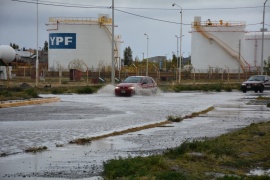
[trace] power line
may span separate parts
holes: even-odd
[[[112,7],[106,6],[99,6],[93,5],[77,4],[65,3],[48,1],[40,0],[39,1],[35,0],[11,0],[11,1],[23,3],[36,4],[38,3],[40,5],[63,7],[76,8],[96,8],[105,9],[109,9]],[[172,11],[179,10],[181,9],[169,8],[149,8],[131,7],[115,7],[115,10],[119,12],[120,12],[134,16],[151,20],[167,23],[176,24],[180,24],[182,23],[159,19],[145,16],[121,10],[119,9],[125,9],[144,10],[161,10]],[[185,11],[192,11],[211,10],[226,10],[245,9],[250,9],[261,8],[264,6],[256,6],[252,7],[241,7],[221,8],[202,8],[184,9],[181,10]],[[259,23],[255,24],[250,24],[246,26],[248,26],[261,24],[262,23]],[[190,25],[192,24],[183,23],[181,24],[184,25]],[[270,7],[270,6],[266,6],[266,7]],[[270,25],[265,24],[268,26]]]
[[[263,8],[263,6],[251,6],[247,7],[232,7],[224,8],[226,7],[222,8],[217,7],[209,8],[182,8],[183,11],[196,11],[200,10],[198,11],[205,10],[226,10],[243,9],[250,9]],[[171,11],[181,10],[178,8],[147,8],[131,7],[118,7],[116,8],[127,9],[144,10],[173,10]],[[270,6],[266,6],[266,7],[270,7]]]
[[[112,8],[109,6],[99,6],[93,5],[79,4],[65,3],[49,1],[39,0],[38,2],[35,0],[10,0],[12,1],[24,3],[37,4],[55,6],[69,7],[80,8],[103,8],[107,9]],[[225,7],[219,8],[221,7],[205,8],[184,8],[181,10],[186,11],[193,11],[212,10],[225,10],[244,9],[252,9],[261,8],[264,6],[244,6],[242,7]],[[117,6],[114,8],[121,9],[125,9],[144,10],[155,10],[174,11],[179,10],[181,9],[173,8],[157,8],[153,7],[151,8],[133,7],[117,7]],[[270,6],[265,6],[266,8],[270,7]]]
[[[36,4],[50,6],[63,7],[80,8],[98,8],[102,9],[100,8],[110,9],[110,7],[104,6],[87,5],[78,4],[62,3],[58,2],[44,1],[37,1],[39,2],[32,0],[33,1],[21,0],[10,0],[16,2],[32,4]]]
[[[176,24],[181,24],[176,22],[171,21],[163,20],[149,17],[136,14],[132,13],[117,9],[114,9],[117,11],[131,15],[143,18],[157,21],[169,23]],[[184,24],[187,25],[191,25],[189,24]]]

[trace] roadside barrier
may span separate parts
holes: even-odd
[[[0,108],[5,108],[12,107],[23,106],[39,104],[50,103],[55,102],[59,102],[60,100],[60,98],[56,97],[51,97],[49,98],[40,98],[24,100],[19,100],[1,101],[0,104]]]

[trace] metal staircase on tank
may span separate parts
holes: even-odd
[[[247,65],[250,69],[250,66],[243,57],[238,54],[240,53],[234,50],[228,45],[224,42],[214,35],[208,32],[201,26],[197,26],[199,25],[193,27],[197,30],[197,32],[201,33],[203,36],[210,40],[213,40],[221,47],[231,56],[236,60],[237,60],[241,67],[244,73],[245,71],[246,73]]]
[[[100,27],[104,27],[104,28],[109,35],[109,36],[111,40],[113,39],[112,35],[112,31],[106,26],[111,25],[112,25],[112,19],[105,16],[101,16],[100,18],[99,16],[98,22],[100,25]],[[120,69],[120,65],[119,67],[118,64],[119,66],[117,57],[118,55],[118,50],[119,52],[118,47],[116,41],[114,41],[114,64],[116,69]],[[120,59],[119,60],[120,62]]]

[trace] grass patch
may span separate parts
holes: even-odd
[[[147,180],[158,179],[217,179],[222,180],[241,179],[269,179],[269,176],[248,176],[247,174],[253,169],[259,167],[262,169],[270,169],[270,122],[262,122],[264,123],[252,124],[245,128],[219,136],[215,138],[205,138],[198,140],[186,141],[176,148],[167,150],[164,154],[145,157],[126,158],[128,159],[120,158],[105,162],[103,176],[107,179],[143,179]]]
[[[91,86],[72,86],[52,87],[42,88],[30,87],[24,88],[15,86],[15,87],[4,88],[0,88],[0,101],[15,100],[29,99],[34,98],[38,98],[40,93],[41,94],[69,94],[73,93],[84,94],[91,94],[96,92],[103,86],[101,85],[95,85]]]
[[[38,95],[38,91],[37,93],[36,89],[32,88],[29,88],[25,89],[25,92],[28,97],[34,98],[38,98],[39,96]]]
[[[116,136],[128,133],[135,132],[146,129],[157,127],[161,127],[172,122],[179,122],[183,120],[188,118],[192,118],[201,115],[199,114],[204,114],[214,109],[214,107],[210,107],[205,110],[198,112],[192,113],[191,115],[187,115],[182,118],[182,117],[167,116],[167,121],[162,122],[158,123],[151,124],[139,127],[130,128],[122,131],[115,131],[115,132],[99,136],[93,137],[84,138],[80,138],[73,140],[70,141],[69,144],[76,144],[83,145],[91,143],[91,141],[98,140],[104,138],[110,137],[112,136]]]
[[[126,177],[122,179],[154,179],[155,176],[158,175],[160,176],[159,170],[165,170],[163,169],[169,170],[169,166],[165,163],[165,161],[161,156],[157,155],[149,157],[138,157],[132,158],[130,157],[126,159],[120,157],[119,159],[115,160],[110,160],[105,163],[104,164],[104,173],[108,179],[116,179],[124,177]],[[152,174],[148,173],[150,172],[155,172]]]
[[[239,84],[230,84],[218,83],[214,83],[212,84],[184,84],[172,86],[170,89],[173,89],[174,92],[191,91],[203,91],[207,92],[208,91],[214,91],[218,92],[225,91],[230,92],[234,89],[239,90]],[[168,90],[168,87],[167,88]]]
[[[130,128],[122,131],[116,131],[112,133],[107,134],[99,136],[86,138],[80,138],[70,141],[69,144],[75,144],[84,145],[90,143],[91,143],[91,141],[97,140],[113,136],[116,136],[128,133],[136,132],[142,130],[157,127],[163,126],[163,125],[171,123],[168,121],[163,121],[165,122],[156,123],[143,126],[139,127]]]
[[[81,87],[77,89],[77,93],[80,94],[91,94],[95,92],[95,89],[94,88],[89,86],[84,86],[86,87]]]
[[[35,153],[45,151],[49,149],[45,146],[41,146],[39,147],[31,147],[27,149],[23,150],[27,153]]]
[[[260,100],[270,100],[270,97],[260,96],[259,96],[255,99]]]
[[[45,88],[45,85],[43,88],[39,87],[31,87],[30,85],[26,88],[19,84],[13,87],[4,88],[0,88],[0,101],[11,100],[17,100],[24,99],[37,98],[39,93],[40,94],[70,94],[74,93],[83,94],[90,94],[95,93],[106,84],[100,85],[74,85],[71,83],[67,81],[60,86],[59,85],[55,86],[50,84],[50,86]],[[210,84],[195,84],[167,85],[160,85],[159,87],[162,91],[166,92],[168,91],[172,92],[191,91],[199,91],[197,90],[204,91],[214,91],[218,92],[223,91],[231,91],[234,89],[238,89],[239,91],[239,84],[235,83],[236,84],[217,83],[214,83]],[[25,84],[27,83],[22,83]]]
[[[184,120],[184,118],[175,116],[168,116],[167,119],[168,121],[175,122],[180,122]]]
[[[12,87],[10,88],[0,89],[0,101],[15,100],[20,100],[24,99],[37,98],[39,97],[38,92],[36,88],[24,88],[16,87]]]
[[[49,94],[47,93],[58,94],[69,94],[73,93],[82,94],[90,94],[95,93],[103,86],[101,85],[95,85],[91,86],[87,85],[88,86],[69,86],[55,87],[38,89],[40,93]]]
[[[259,95],[256,99],[257,101],[262,103],[263,104],[267,106],[265,107],[270,107],[270,97],[260,96]]]
[[[175,122],[180,122],[184,120],[184,119],[193,118],[198,116],[202,114],[206,114],[208,112],[213,110],[214,108],[215,107],[210,107],[205,110],[198,112],[193,112],[191,115],[187,115],[183,117],[175,116],[168,116],[167,119],[168,121]]]

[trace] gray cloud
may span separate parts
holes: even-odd
[[[190,49],[191,33],[190,35],[191,26],[189,25],[193,20],[194,16],[201,16],[203,20],[212,19],[210,20],[245,21],[248,25],[246,30],[253,31],[257,31],[261,28],[262,16],[262,7],[254,8],[247,8],[252,7],[263,6],[264,0],[234,0],[228,3],[228,0],[146,0],[115,0],[115,7],[120,10],[126,12],[115,11],[115,24],[119,26],[115,29],[116,33],[122,35],[123,42],[122,50],[129,45],[133,51],[133,56],[142,59],[142,53],[146,51],[146,38],[143,33],[149,34],[149,56],[163,55],[167,54],[171,58],[172,51],[176,51],[176,40],[175,35],[179,35],[181,25],[153,20],[138,16],[144,16],[157,19],[179,23],[180,21],[180,11],[176,7],[172,7],[172,3],[176,3],[183,8],[183,33],[183,48],[184,56],[188,56]],[[9,0],[0,0],[0,44],[16,43],[21,47],[36,48],[36,5],[34,4],[20,2]],[[90,17],[97,18],[99,14],[111,14],[111,9],[102,7],[111,7],[111,0],[56,0],[39,0],[40,3],[47,3],[52,2],[52,4],[61,3],[68,5],[81,6],[97,6],[101,8],[85,8],[69,7],[45,5],[39,4],[39,46],[43,47],[44,40],[48,40],[47,26],[45,25],[50,17]],[[270,1],[266,11],[266,28],[270,29]],[[244,8],[233,9],[236,7],[248,7]],[[31,0],[25,0],[31,2],[36,2]]]

